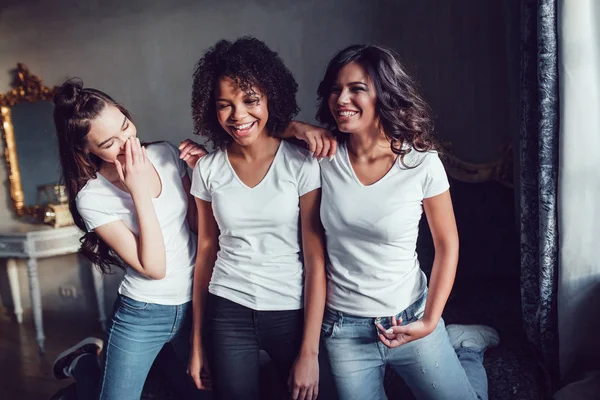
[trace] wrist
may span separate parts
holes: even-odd
[[[441,318],[441,316],[430,316],[427,315],[423,316],[422,320],[425,326],[432,331],[433,331],[439,322]]]
[[[319,353],[319,349],[318,345],[314,346],[302,345],[299,352],[299,357],[318,357]]]

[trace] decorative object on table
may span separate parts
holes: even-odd
[[[48,184],[38,186],[36,203],[39,208],[36,219],[41,221],[55,228],[63,226],[73,225],[74,222],[67,203],[68,200],[65,186],[61,184]]]
[[[7,94],[0,94],[0,109],[5,157],[8,169],[11,197],[16,216],[27,217],[37,222],[46,222],[54,226],[66,224],[69,219],[64,217],[65,208],[60,205],[66,202],[64,187],[58,184],[60,177],[60,168],[56,138],[52,116],[53,108],[51,101],[54,89],[44,86],[40,78],[32,74],[24,64],[18,62],[12,89]],[[60,220],[55,218],[60,214]]]

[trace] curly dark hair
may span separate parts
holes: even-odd
[[[208,50],[198,61],[194,75],[191,106],[194,126],[194,133],[206,137],[216,148],[223,148],[232,142],[232,138],[220,125],[217,119],[215,96],[215,90],[221,78],[228,77],[235,81],[239,88],[245,92],[251,93],[253,87],[258,89],[266,96],[269,115],[266,127],[268,134],[272,136],[278,136],[285,130],[291,120],[300,111],[296,102],[296,95],[298,86],[292,74],[277,53],[268,48],[264,42],[252,37],[242,37],[233,42],[222,40]]]
[[[373,45],[352,45],[340,51],[329,63],[325,75],[318,88],[318,99],[319,103],[316,118],[321,123],[333,133],[339,141],[344,141],[348,138],[347,134],[340,132],[329,108],[328,101],[332,87],[337,79],[339,71],[347,64],[355,62],[364,68],[372,80],[376,91],[376,111],[393,152],[402,158],[413,149],[420,152],[439,150],[439,146],[433,137],[433,125],[430,115],[430,108],[421,96],[414,81],[407,73],[394,52],[384,47]]]

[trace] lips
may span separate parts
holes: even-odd
[[[342,110],[337,110],[336,113],[337,118],[341,120],[346,120],[351,118],[355,116],[359,113],[358,111],[345,109],[340,109]]]
[[[253,127],[257,122],[256,119],[255,121],[243,124],[231,125],[230,126],[230,127],[235,134],[239,136],[244,136],[248,135]]]

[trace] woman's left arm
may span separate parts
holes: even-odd
[[[423,200],[423,205],[433,239],[435,250],[435,256],[429,284],[429,288],[423,320],[433,331],[438,324],[453,286],[457,268],[459,249],[459,240],[453,208],[449,190],[441,194]]]
[[[392,348],[418,339],[428,335],[435,329],[440,319],[453,286],[457,268],[459,247],[459,242],[455,218],[449,189],[440,194],[423,200],[423,205],[433,239],[435,250],[435,255],[429,285],[429,289],[423,318],[419,320],[401,327],[401,321],[392,320],[392,327],[387,331],[380,325],[378,326],[381,332],[379,336],[381,341],[387,346]]]
[[[300,350],[290,374],[288,383],[293,399],[302,399],[311,400],[316,399],[318,393],[319,371],[318,358],[321,327],[326,297],[326,285],[324,232],[320,218],[320,211],[321,189],[316,189],[300,197],[300,213],[305,273],[304,294],[304,331]]]

